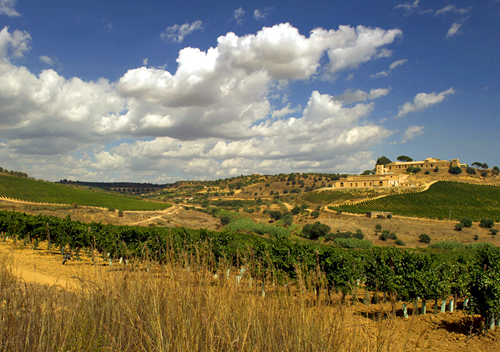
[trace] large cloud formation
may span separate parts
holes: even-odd
[[[157,68],[142,67],[127,71],[116,83],[105,80],[86,82],[78,78],[66,79],[53,70],[44,70],[37,76],[24,67],[14,65],[8,58],[20,57],[28,51],[31,39],[28,33],[3,29],[0,36],[0,136],[6,143],[0,144],[0,162],[23,165],[25,171],[54,179],[59,175],[69,178],[86,178],[166,181],[182,178],[214,178],[257,172],[269,173],[312,170],[345,171],[365,168],[372,155],[366,149],[393,133],[367,120],[375,104],[367,101],[389,94],[389,88],[372,89],[369,93],[361,91],[347,91],[337,97],[313,91],[305,108],[275,107],[273,99],[285,97],[284,89],[293,81],[333,75],[343,70],[356,68],[364,62],[392,55],[386,47],[402,34],[399,29],[385,30],[378,28],[340,26],[338,30],[314,29],[307,38],[289,23],[262,28],[255,34],[240,36],[230,33],[217,38],[217,46],[206,51],[188,47],[179,51],[176,73]]]

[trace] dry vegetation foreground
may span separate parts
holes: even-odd
[[[434,315],[402,317],[400,305],[396,316],[390,315],[390,304],[362,305],[363,292],[359,292],[357,304],[341,306],[337,295],[330,296],[322,289],[317,296],[301,288],[308,283],[299,280],[291,288],[273,284],[271,279],[264,282],[265,296],[262,296],[262,282],[252,282],[245,276],[238,285],[234,268],[226,280],[226,269],[220,270],[216,279],[204,259],[192,260],[189,268],[170,261],[162,265],[146,262],[124,265],[116,262],[111,266],[100,259],[95,265],[87,255],[81,261],[71,260],[63,267],[60,254],[48,253],[43,245],[37,251],[8,242],[0,242],[0,350],[21,351],[139,351],[377,351],[495,351],[500,349],[500,329],[478,336],[479,319],[467,315],[462,311]]]

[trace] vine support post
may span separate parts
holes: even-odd
[[[443,301],[442,299],[441,306],[440,312],[442,313],[445,313],[446,307],[446,299],[444,299]]]

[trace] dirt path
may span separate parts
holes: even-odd
[[[142,224],[151,222],[154,220],[164,220],[164,216],[167,216],[176,214],[182,209],[181,206],[175,204],[170,207],[160,211],[155,211],[155,214],[156,213],[160,212],[161,214],[160,215],[156,215],[147,219],[143,220],[133,223],[129,224],[132,226],[137,226]]]

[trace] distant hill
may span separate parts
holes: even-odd
[[[72,188],[66,186],[48,182],[34,180],[23,178],[0,175],[0,197],[17,200],[40,203],[72,204],[110,208],[125,210],[155,210],[164,209],[170,206],[170,204],[157,202],[150,202],[128,197]]]

